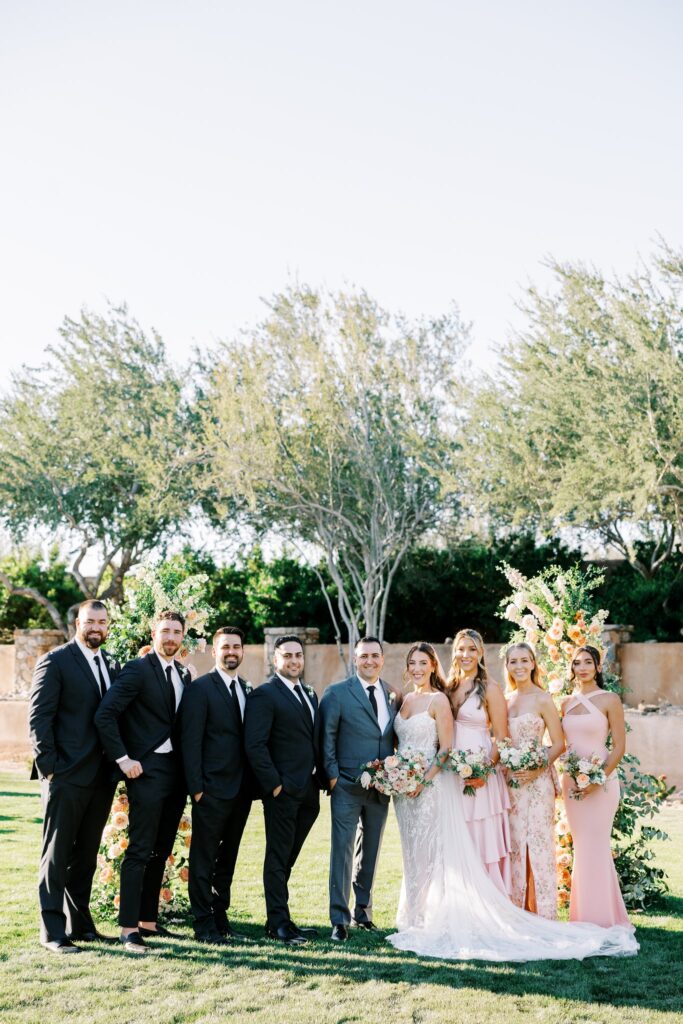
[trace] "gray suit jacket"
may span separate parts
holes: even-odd
[[[359,774],[361,765],[366,762],[387,757],[394,752],[394,720],[401,703],[401,696],[383,681],[379,681],[389,707],[389,721],[384,731],[381,731],[367,696],[356,674],[340,682],[332,685],[325,690],[320,704],[323,766],[328,779],[341,777],[355,781]]]

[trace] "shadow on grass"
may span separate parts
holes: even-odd
[[[194,943],[191,939],[171,941],[153,940],[149,943],[157,956],[208,966],[224,965],[228,968],[244,968],[256,972],[289,972],[302,983],[326,977],[343,984],[360,984],[380,981],[479,989],[509,996],[545,995],[557,999],[569,999],[663,1011],[679,1009],[683,955],[683,933],[647,926],[638,929],[641,952],[637,958],[590,957],[583,961],[537,961],[522,963],[471,961],[444,961],[420,957],[396,950],[384,940],[385,932],[371,937],[356,935],[342,948],[323,937],[302,948],[282,947],[264,938],[262,929],[239,922],[238,928],[251,939],[249,943],[233,944],[223,949]],[[97,953],[129,957],[122,948],[97,946]]]

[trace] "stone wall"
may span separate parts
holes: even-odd
[[[14,633],[15,662],[14,669],[14,683],[13,696],[18,697],[27,696],[30,692],[34,667],[36,663],[42,655],[64,642],[64,634],[58,630],[32,629],[20,630],[16,629]]]

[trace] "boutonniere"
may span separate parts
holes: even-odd
[[[389,705],[393,705],[395,703],[396,699],[396,695],[394,691],[389,691],[388,695],[388,699]]]
[[[307,684],[304,684],[304,688],[309,697],[313,697],[315,696],[315,692],[313,687]]]
[[[244,681],[243,686],[244,691],[246,695],[252,694],[253,688],[252,684],[248,681]]]

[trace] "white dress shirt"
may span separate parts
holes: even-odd
[[[383,734],[390,720],[390,714],[384,690],[379,680],[375,683],[367,683],[357,675],[358,680],[365,691],[369,704],[370,702],[368,691],[369,686],[374,685],[375,689],[374,694],[377,705],[379,728]]]
[[[239,682],[238,676],[233,677],[226,673],[223,669],[216,665],[216,670],[221,677],[230,693],[231,684],[234,678],[236,684],[235,688],[240,709],[241,718],[244,720],[246,698],[242,687]]]
[[[300,685],[303,695],[305,703],[309,710],[312,718],[314,721],[315,713],[313,707],[303,685],[298,679],[294,682],[284,677],[279,673],[275,673],[278,677],[290,690],[295,700],[300,702],[297,694],[294,689],[295,685]]]
[[[75,640],[78,647],[87,660],[96,681],[99,690],[100,682],[97,667],[94,661],[95,657],[99,656],[99,662],[104,680],[106,689],[109,689],[111,682],[104,657],[99,648],[94,650],[83,643],[76,636]]]

